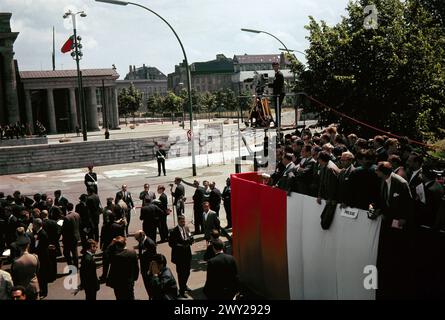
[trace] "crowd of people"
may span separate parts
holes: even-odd
[[[185,190],[180,177],[176,178],[170,189],[173,200],[173,210],[169,208],[165,185],[158,185],[156,192],[150,190],[150,185],[146,182],[138,197],[141,202],[139,218],[143,227],[133,235],[137,242],[138,253],[128,245],[130,235],[128,227],[135,212],[135,200],[125,183],[115,195],[106,199],[106,205],[102,207],[98,194],[98,181],[93,166],[89,166],[84,181],[87,192],[79,196],[77,204],[73,204],[60,190],[56,190],[52,197],[46,194],[36,194],[32,197],[23,195],[18,191],[6,196],[0,192],[0,253],[9,252],[0,259],[11,263],[10,273],[2,270],[0,274],[0,299],[22,299],[33,300],[45,298],[48,294],[48,284],[57,279],[57,266],[62,256],[67,265],[79,270],[80,280],[79,290],[84,290],[86,299],[95,300],[102,282],[113,289],[117,300],[134,300],[134,286],[140,272],[149,300],[166,300],[188,298],[187,293],[190,289],[187,284],[190,275],[192,256],[191,246],[195,241],[196,235],[203,234],[207,245],[205,259],[209,266],[204,292],[208,299],[232,299],[239,288],[235,261],[233,257],[225,253],[225,245],[219,237],[221,230],[219,217],[220,205],[222,198],[230,216],[230,184],[229,179],[223,196],[213,183],[204,182],[204,186],[200,186],[198,181],[194,181],[194,220],[195,228],[193,234],[187,226],[184,214]],[[177,281],[168,266],[166,257],[157,252],[157,244],[166,242],[171,248],[171,262],[176,265]],[[167,217],[175,210],[178,223],[173,229],[168,230]],[[99,249],[102,256],[102,276],[97,276],[97,264]],[[99,229],[100,214],[104,223]]]
[[[369,218],[375,220],[382,216],[377,263],[379,284],[376,298],[388,299],[445,297],[445,276],[443,272],[445,260],[441,253],[445,248],[445,202],[443,181],[440,172],[423,151],[412,146],[406,138],[397,139],[379,135],[367,140],[352,134],[346,136],[338,133],[336,126],[330,126],[322,132],[313,134],[307,130],[298,135],[287,134],[284,138],[284,143],[277,147],[277,168],[271,175],[263,174],[263,183],[291,192],[296,192],[314,197],[319,204],[325,204],[321,217],[321,227],[328,230],[334,218],[337,207],[353,207],[367,211]]]
[[[4,140],[9,140],[23,138],[27,137],[32,135],[31,125],[18,122],[14,124],[8,124],[0,125],[0,141],[6,139]],[[46,136],[46,129],[40,121],[36,121],[35,126],[35,133],[39,136]]]

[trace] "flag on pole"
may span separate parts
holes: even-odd
[[[71,51],[74,47],[74,36],[70,36],[69,38],[64,44],[61,49],[61,52],[64,53]]]

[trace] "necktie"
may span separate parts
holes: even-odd
[[[186,240],[187,240],[186,231],[185,233],[185,229],[186,228],[182,227],[183,239]]]

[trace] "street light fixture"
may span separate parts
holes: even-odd
[[[80,17],[87,17],[86,12],[82,11],[75,13],[70,10],[63,15],[64,20],[70,16],[72,17],[73,28],[74,40],[74,51],[70,54],[76,62],[77,71],[78,91],[77,108],[81,107],[80,108],[81,118],[82,127],[83,141],[87,141],[87,129],[86,125],[87,125],[85,112],[85,108],[83,98],[82,77],[79,63],[83,56],[83,53],[79,50],[83,47],[80,43],[82,38],[79,36],[77,36],[76,21],[76,15],[80,15]]]
[[[193,176],[197,176],[196,168],[196,164],[194,146],[193,123],[192,97],[191,90],[191,77],[190,70],[186,53],[182,43],[179,37],[176,32],[173,28],[164,18],[154,11],[144,6],[137,3],[123,1],[113,0],[94,0],[97,2],[101,2],[111,4],[124,6],[129,5],[133,5],[139,7],[148,11],[152,13],[162,20],[163,22],[167,24],[174,34],[177,39],[179,43],[183,53],[187,76],[187,82],[188,82],[187,86],[189,107],[190,125],[191,140],[192,166],[192,170]]]

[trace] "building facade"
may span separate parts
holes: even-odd
[[[81,112],[78,100],[79,95],[76,70],[52,70],[50,71],[20,71],[20,80],[23,87],[25,105],[26,123],[33,124],[39,120],[46,128],[49,133],[75,132],[76,127],[81,127]],[[85,111],[88,131],[94,131],[99,130],[99,119],[111,129],[117,129],[119,125],[116,80],[120,75],[113,69],[84,69],[82,73],[82,83]]]
[[[13,124],[20,121],[20,111],[17,90],[18,92],[16,77],[17,79],[17,66],[14,57],[13,45],[19,34],[18,32],[11,32],[10,23],[11,13],[0,13],[0,125],[7,124]]]
[[[191,81],[191,88],[200,93],[209,92],[213,92],[224,89],[232,89],[232,85],[231,78],[234,71],[233,64],[233,60],[224,56],[223,54],[218,54],[214,60],[203,62],[195,62],[190,65]],[[183,61],[181,64],[175,66],[175,72],[168,75],[168,90],[175,92],[176,95],[183,89],[187,88],[187,78],[185,65]]]

